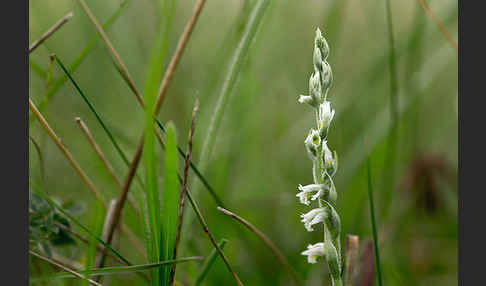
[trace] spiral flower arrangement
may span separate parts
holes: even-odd
[[[329,45],[317,28],[314,43],[313,64],[314,70],[309,80],[309,95],[300,95],[298,101],[309,105],[315,109],[317,127],[311,129],[304,142],[309,156],[313,164],[313,177],[314,183],[305,186],[299,185],[298,188],[300,192],[296,195],[302,203],[309,206],[314,201],[318,202],[318,207],[311,210],[307,213],[300,215],[307,231],[313,231],[316,224],[322,223],[324,231],[323,242],[308,245],[307,250],[303,251],[301,255],[306,255],[309,263],[316,263],[320,257],[324,257],[327,262],[331,276],[333,285],[343,285],[341,276],[342,270],[340,235],[340,219],[334,207],[337,197],[337,193],[333,181],[338,165],[338,160],[336,152],[331,152],[327,144],[327,137],[330,124],[334,116],[335,111],[331,108],[331,104],[326,99],[333,80],[332,71],[326,60],[329,54]]]

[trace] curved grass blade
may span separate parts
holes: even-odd
[[[210,254],[205,260],[204,264],[201,268],[201,271],[200,271],[194,284],[194,286],[198,286],[202,283],[205,278],[211,267],[215,261],[218,255],[216,248],[213,248],[213,249]],[[218,244],[218,246],[222,251],[224,247],[228,241],[228,240],[223,238]]]
[[[156,263],[144,264],[139,265],[125,266],[107,267],[98,269],[88,270],[80,270],[76,272],[83,275],[92,276],[104,276],[108,275],[129,274],[137,272],[145,271],[160,267],[161,266],[187,262],[192,261],[201,260],[204,258],[200,256],[193,257],[182,258],[175,260],[169,260]],[[35,277],[30,279],[32,283],[39,281],[55,279],[76,278],[76,276],[68,272],[60,272],[54,274],[42,276],[43,277]]]
[[[368,189],[369,205],[372,228],[374,248],[375,259],[377,276],[378,278],[378,285],[381,286],[383,285],[382,279],[382,275],[381,271],[379,254],[378,243],[378,238],[377,234],[375,217],[374,208],[373,192],[372,185],[371,170],[370,165],[371,165],[369,156],[367,159],[367,167]]]

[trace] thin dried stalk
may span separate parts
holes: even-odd
[[[184,208],[185,198],[187,190],[188,179],[190,163],[191,153],[192,155],[193,138],[195,127],[195,120],[199,106],[199,101],[197,98],[193,110],[191,122],[191,126],[188,137],[188,143],[185,160],[184,174],[182,188],[180,195],[178,213],[177,229],[175,243],[173,259],[177,258],[178,251],[178,247],[180,242],[182,225],[183,221]],[[175,276],[176,264],[172,264],[171,275],[169,286],[173,284]]]
[[[41,125],[51,138],[57,146],[65,156],[68,161],[76,171],[79,175],[83,181],[88,187],[92,194],[100,201],[104,203],[105,202],[104,198],[96,189],[92,182],[66,147],[65,147],[60,138],[58,138],[56,134],[42,115],[29,97],[29,107],[30,109]],[[106,204],[104,204],[104,205],[106,209]]]
[[[70,273],[77,277],[88,281],[93,285],[98,286],[102,286],[102,284],[90,279],[79,273],[63,265],[37,253],[31,250],[29,250],[29,253],[34,256],[47,262],[60,268],[65,271]]]
[[[445,37],[451,44],[458,53],[458,46],[456,42],[445,28],[440,21],[431,10],[425,2],[424,0],[419,0],[420,3],[422,7],[425,11],[426,13],[434,22],[439,28]]]
[[[195,5],[193,13],[190,19],[187,23],[181,36],[179,40],[174,54],[172,57],[159,89],[159,94],[155,106],[155,110],[154,114],[157,115],[159,111],[165,97],[166,92],[168,88],[173,75],[176,68],[184,51],[190,36],[195,25],[199,17],[201,11],[206,1],[207,0],[199,0]]]
[[[304,285],[300,281],[295,272],[290,265],[290,264],[278,248],[265,234],[250,223],[241,217],[237,215],[232,212],[221,207],[217,207],[218,210],[240,222],[249,229],[267,245],[278,260],[292,277],[296,285]]]
[[[198,206],[194,200],[193,199],[191,194],[188,189],[187,192],[187,196],[191,205],[192,205],[197,217],[198,218],[203,229],[210,239],[211,242],[223,260],[226,265],[228,269],[231,273],[239,286],[243,285],[236,273],[231,266],[228,261],[222,250],[217,243],[214,237],[210,231],[206,222],[200,211]]]
[[[41,36],[42,37],[30,45],[29,50],[29,54],[32,52],[41,44],[48,38],[53,34],[67,22],[68,22],[68,20],[72,18],[73,14],[71,11],[62,18],[47,31]]]
[[[130,88],[134,93],[139,103],[144,106],[142,98],[135,87],[135,84],[126,67],[122,61],[119,55],[114,48],[112,44],[102,27],[93,14],[87,5],[84,0],[77,0],[86,14],[104,41],[108,49],[119,69],[122,75],[129,85]]]
[[[94,139],[90,131],[84,122],[80,117],[76,117],[75,120],[78,124],[81,130],[86,137],[88,141],[108,172],[120,189],[122,189],[122,183],[116,174],[113,168],[109,162],[99,146]],[[137,213],[140,217],[140,211],[136,202],[134,198],[129,194],[128,201],[132,207]]]

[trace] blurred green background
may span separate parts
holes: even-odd
[[[308,131],[315,124],[312,109],[297,102],[297,95],[308,92],[308,80],[311,73],[314,32],[318,26],[328,41],[331,52],[328,60],[333,70],[334,83],[328,97],[337,112],[328,137],[329,148],[337,150],[340,160],[335,180],[338,193],[337,209],[342,221],[342,240],[346,234],[358,234],[362,242],[372,239],[367,194],[366,156],[370,155],[384,281],[386,285],[457,285],[457,272],[458,54],[417,1],[391,1],[400,108],[394,165],[390,166],[387,156],[391,133],[389,51],[385,1],[280,1],[270,3],[229,100],[205,175],[229,209],[244,217],[264,232],[276,243],[307,285],[329,285],[326,263],[310,265],[300,253],[308,244],[321,241],[322,231],[306,232],[298,215],[309,210],[295,198],[298,184],[311,184],[311,163],[307,156],[303,143]],[[178,142],[185,149],[193,104],[197,97],[201,102],[195,133],[193,160],[197,163],[229,62],[255,1],[243,0],[208,0],[203,10],[174,76],[159,117],[162,122],[173,121],[178,129]],[[144,113],[117,71],[103,42],[100,38],[92,51],[72,75],[95,106],[130,158],[144,127]],[[73,120],[77,115],[85,121],[120,178],[125,176],[127,169],[85,104],[68,80],[50,100],[43,114],[105,196],[114,197],[120,192]],[[291,279],[264,244],[240,224],[223,215],[205,189],[199,188],[197,198],[210,228],[217,239],[229,239],[224,251],[245,285],[294,285]],[[30,55],[30,59],[47,72],[50,54],[54,53],[66,64],[70,64],[97,33],[76,1],[45,0],[29,2],[29,43],[33,42],[70,10],[75,14],[70,21]],[[158,7],[155,0],[131,0],[107,33],[140,90],[144,85],[157,25]],[[29,127],[30,135],[39,143],[45,162],[46,187],[51,195],[62,201],[80,201],[87,207],[79,219],[89,224],[94,208],[94,199],[77,175],[34,119]],[[177,1],[166,52],[166,67],[196,1]],[[195,219],[182,235],[189,237],[181,246],[182,255],[207,255],[213,247]],[[458,10],[457,0],[428,1],[430,9],[457,41]],[[204,285],[231,285],[235,282],[219,257],[206,280]],[[122,2],[86,0],[99,21],[104,23]],[[31,68],[29,74],[29,96],[37,104],[44,98],[46,81]],[[177,280],[186,285],[191,282],[202,263],[193,262],[178,266]],[[38,157],[31,143],[29,162],[31,181],[42,182]],[[123,236],[118,250],[137,263],[145,262]],[[142,229],[135,213],[127,208],[123,219],[142,237]],[[71,246],[57,251],[76,260],[83,261],[84,248]],[[139,278],[132,275],[112,278],[112,285],[132,285]],[[52,77],[62,76],[62,70],[54,63]],[[60,281],[51,284],[78,285],[76,280]],[[161,165],[164,153],[157,147]],[[140,165],[138,172],[143,179],[144,166]]]

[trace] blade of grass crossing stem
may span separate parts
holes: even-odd
[[[107,135],[119,154],[122,158],[125,163],[125,164],[129,164],[129,162],[125,154],[121,149],[117,142],[115,140],[112,134],[108,129],[99,115],[96,111],[93,106],[74,79],[72,77],[70,73],[66,68],[59,58],[56,56],[54,56],[56,62],[61,68],[65,74],[70,80],[87,105],[98,121]]]
[[[45,199],[49,204],[57,209],[65,216],[75,224],[77,225],[87,233],[90,237],[94,239],[98,242],[100,243],[110,251],[128,265],[131,265],[131,263],[119,253],[115,250],[109,245],[107,244],[81,223],[75,218],[67,211],[61,206],[52,200],[46,195],[44,193],[33,190],[35,193]]]
[[[73,73],[80,65],[84,61],[86,57],[93,49],[99,37],[99,33],[96,33],[68,68],[69,73]],[[48,90],[46,94],[46,98],[41,101],[39,105],[39,111],[42,112],[50,98],[62,87],[68,78],[66,74],[56,79]],[[128,0],[124,0],[117,9],[103,25],[103,29],[106,30],[112,26],[115,21],[119,16],[125,7],[127,6]],[[31,122],[29,119],[29,123]]]
[[[173,258],[178,216],[179,194],[180,187],[178,177],[178,168],[177,149],[175,128],[173,124],[169,122],[167,130],[165,160],[165,173],[162,194],[161,227],[162,225],[160,256],[162,260],[169,260]],[[162,267],[160,270],[160,274],[162,285],[169,285],[171,267]]]
[[[368,156],[367,161],[367,169],[368,189],[369,203],[370,215],[372,227],[373,240],[374,246],[374,253],[375,257],[376,269],[378,281],[378,285],[381,286],[383,285],[379,254],[378,243],[378,239],[376,225],[374,209],[374,205],[373,194],[372,184],[371,167],[370,159]]]
[[[194,286],[198,286],[202,283],[205,278],[211,267],[214,263],[218,255],[216,248],[213,248],[213,249],[208,257],[206,258],[204,263],[200,271],[194,284]],[[223,239],[218,243],[219,248],[223,251],[224,247],[228,241],[229,240]]]
[[[255,5],[249,17],[248,23],[245,28],[241,38],[231,59],[228,70],[226,74],[220,94],[215,107],[207,135],[206,136],[201,153],[200,162],[200,169],[203,173],[207,166],[219,127],[221,123],[229,97],[237,80],[250,46],[265,12],[269,4],[269,0],[260,0]],[[193,183],[193,194],[196,198],[197,196],[198,185]]]
[[[224,207],[224,205],[222,201],[219,197],[215,192],[213,188],[195,165],[191,159],[190,164],[191,168],[198,178],[203,184],[218,205]],[[164,126],[161,124],[159,120],[155,118],[156,123],[162,132],[162,133],[166,134],[166,130]],[[185,158],[185,152],[181,147],[177,146],[178,153],[179,153],[182,158]],[[164,144],[161,148],[165,148]]]
[[[89,228],[93,230],[93,234],[98,237],[101,235],[102,226],[103,222],[103,206],[98,202],[96,201],[92,219],[92,226]],[[96,255],[97,249],[97,244],[96,240],[92,237],[90,237],[87,249],[87,255],[84,266],[87,270],[93,267]],[[82,285],[89,285],[88,281],[84,281]],[[32,279],[35,280],[35,278]]]
[[[160,267],[161,266],[198,260],[202,260],[204,258],[199,256],[190,257],[173,260],[169,260],[156,263],[138,265],[126,266],[107,267],[98,269],[88,270],[79,270],[76,272],[83,275],[92,276],[101,276],[123,274],[129,274],[131,273],[149,270]],[[77,277],[68,272],[60,272],[57,273],[40,277],[30,278],[31,282],[35,282],[45,280],[56,279],[71,278],[75,278]]]

